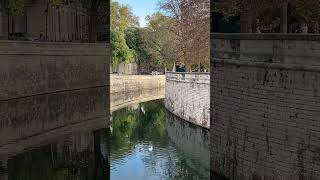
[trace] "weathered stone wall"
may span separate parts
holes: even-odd
[[[110,77],[110,93],[112,94],[114,93],[129,92],[142,90],[160,88],[164,88],[165,84],[165,76],[163,75],[154,75],[156,76],[148,75],[115,75],[111,74]]]
[[[295,35],[267,34],[250,35],[228,34],[212,34],[211,95],[211,143],[211,170],[230,179],[248,180],[263,179],[279,179],[286,180],[319,179],[320,175],[320,68],[320,35]]]
[[[109,98],[106,92],[107,88],[105,87],[99,87],[97,88],[92,88],[70,91],[33,96],[24,98],[14,99],[6,101],[0,101],[0,160],[10,155],[14,155],[32,147],[50,143],[51,141],[64,134],[69,134],[77,130],[100,128],[109,126],[109,103],[107,102]]]
[[[105,44],[62,43],[27,42],[20,42],[0,41],[0,61],[1,65],[0,70],[0,100],[4,100],[22,97],[42,94],[68,90],[102,86],[109,84],[108,80],[109,62],[110,59],[109,46]]]
[[[210,87],[209,88],[210,81],[210,77],[209,73],[190,73],[166,72],[165,100],[165,105],[168,110],[177,116],[183,119],[195,124],[206,128],[210,128],[210,101],[209,97]]]

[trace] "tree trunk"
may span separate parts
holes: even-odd
[[[172,71],[175,72],[176,70],[176,66],[175,62],[174,62]]]
[[[314,31],[317,35],[319,32],[319,22],[318,21],[316,22],[315,23]]]
[[[9,39],[10,33],[10,17],[8,14],[7,19],[7,30],[8,32],[7,33]]]
[[[251,15],[247,12],[242,11],[244,12],[240,13],[240,32],[243,33],[252,33],[252,15]]]
[[[12,34],[13,33],[15,33],[15,18],[13,16],[12,19],[11,24],[12,22],[11,27]]]
[[[96,42],[97,36],[96,38],[97,34],[96,35],[97,28],[96,30],[97,26],[97,12],[98,8],[94,6],[94,2],[93,0],[91,6],[90,10],[90,14],[89,27],[89,42],[92,43]]]
[[[281,33],[285,33],[286,35],[287,31],[287,24],[288,8],[288,2],[284,2],[281,8],[281,12],[280,25],[280,31]]]
[[[301,25],[302,33],[304,34],[308,33],[308,27],[306,23],[302,23]]]
[[[48,14],[49,8],[49,4],[47,1],[46,10],[46,24],[45,27],[46,25],[45,29],[46,27],[45,32],[46,30],[45,34],[46,32],[45,39],[47,42],[48,40]]]
[[[186,72],[192,72],[192,70],[191,65],[186,65],[186,69],[187,67]]]
[[[199,60],[198,67],[198,72],[201,72],[201,62]]]
[[[61,32],[61,9],[59,6],[58,11],[58,22],[59,36],[59,40],[60,42],[62,38],[60,37],[62,37]]]

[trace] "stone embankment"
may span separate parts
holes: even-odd
[[[194,124],[198,125],[205,128],[210,128],[210,73],[198,73],[166,72],[165,102],[165,106],[170,112],[179,117]]]
[[[275,179],[290,180],[319,179],[320,175],[320,84],[320,35],[252,34],[212,34],[211,42],[212,46],[211,81],[211,127],[210,131],[211,145],[211,171],[231,179],[252,180],[262,179],[267,180]]]
[[[108,60],[110,55],[109,51],[110,49],[108,44],[66,43],[42,42],[28,42],[6,41],[0,41],[0,61],[1,65],[0,70],[0,100],[5,100],[38,95],[56,92],[79,89],[105,86],[109,84],[107,76],[108,74]]]

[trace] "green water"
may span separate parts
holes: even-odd
[[[174,116],[165,110],[162,99],[139,104],[119,110],[112,114],[110,163],[111,168],[110,173],[111,180],[129,180],[127,179],[156,180],[160,179],[169,180],[198,180],[202,180],[209,179],[209,164],[208,131],[188,123]]]

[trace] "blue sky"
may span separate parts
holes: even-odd
[[[139,22],[141,27],[145,27],[146,25],[145,17],[154,13],[158,9],[157,4],[158,4],[158,0],[115,0],[115,1],[120,3],[121,4],[129,5],[131,7],[134,14],[135,15],[139,17]]]

